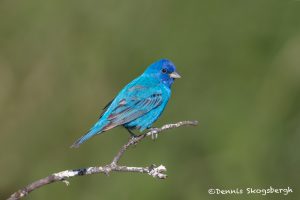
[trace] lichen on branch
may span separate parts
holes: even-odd
[[[142,173],[147,174],[155,178],[161,179],[165,179],[168,177],[165,173],[167,170],[165,166],[161,165],[157,166],[153,164],[148,167],[138,167],[124,166],[118,165],[119,161],[128,148],[139,143],[146,137],[150,136],[154,139],[165,130],[176,128],[183,126],[196,126],[198,123],[198,121],[182,121],[172,124],[167,124],[159,128],[154,128],[147,132],[136,137],[130,138],[128,142],[122,146],[110,164],[104,166],[90,167],[83,168],[71,170],[67,170],[55,173],[52,174],[44,178],[38,180],[32,183],[12,194],[7,200],[16,200],[26,196],[31,192],[39,188],[48,184],[61,181],[69,185],[68,179],[76,176],[80,176],[96,174],[102,173],[108,175],[112,172],[129,172]]]

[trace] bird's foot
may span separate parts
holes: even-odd
[[[136,134],[135,136],[131,136],[130,140],[133,142],[134,148],[136,146],[138,142],[137,141],[138,137]]]
[[[130,135],[129,141],[130,140],[132,143],[134,148],[136,146],[138,142],[137,141],[137,140],[139,136],[140,135],[132,135],[134,134]]]
[[[134,134],[130,135],[130,138],[133,139],[138,138],[140,136],[138,135],[132,135]]]
[[[151,136],[152,140],[156,140],[158,137],[158,128],[150,128]]]

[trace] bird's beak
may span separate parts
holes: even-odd
[[[178,73],[174,71],[174,73],[173,71],[170,75],[171,78],[181,78],[181,77]]]
[[[178,78],[182,78],[181,77],[178,73],[174,71],[175,72],[173,72],[168,75],[172,78],[176,78],[174,79]]]

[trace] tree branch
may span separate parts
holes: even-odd
[[[129,147],[137,144],[145,138],[152,135],[152,138],[157,138],[158,134],[160,134],[164,131],[170,129],[177,128],[181,126],[185,126],[189,125],[196,126],[198,123],[198,121],[182,121],[174,124],[167,124],[159,128],[153,128],[148,132],[144,134],[138,135],[140,136],[130,138],[128,142],[121,147],[121,148],[110,164],[104,166],[81,168],[82,169],[67,170],[56,173],[54,173],[49,176],[36,181],[19,190],[11,195],[7,200],[16,200],[26,196],[31,192],[41,187],[54,182],[63,181],[68,185],[69,183],[67,179],[77,176],[89,175],[94,174],[103,173],[107,175],[111,172],[129,172],[144,173],[149,175],[155,178],[162,179],[167,178],[166,171],[166,167],[162,165],[156,166],[157,165],[152,165],[148,167],[136,167],[122,166],[118,165],[118,162]]]

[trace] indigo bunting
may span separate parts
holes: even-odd
[[[127,129],[129,133],[133,134],[132,130],[136,129],[141,132],[147,129],[151,128],[151,126],[161,115],[171,95],[171,87],[175,79],[181,77],[176,71],[175,65],[170,61],[166,59],[161,59],[152,64],[138,77],[125,86],[111,102],[106,105],[99,119],[89,131],[75,142],[71,147],[77,147],[84,142],[93,136],[104,132],[121,125]]]

